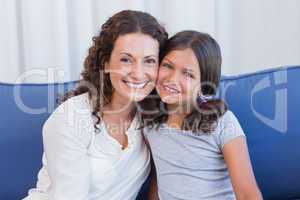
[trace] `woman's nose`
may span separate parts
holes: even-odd
[[[145,70],[143,65],[141,64],[143,63],[136,63],[132,69],[131,72],[132,76],[138,80],[144,79],[145,77]]]

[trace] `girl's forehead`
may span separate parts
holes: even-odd
[[[165,61],[166,61],[175,66],[181,68],[192,69],[190,68],[194,69],[192,70],[199,69],[199,63],[192,49],[188,48],[187,49],[179,50],[173,50],[166,54],[166,56],[162,59]]]

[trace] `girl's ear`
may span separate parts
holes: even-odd
[[[107,74],[109,73],[109,63],[107,62],[105,62],[104,67],[104,73]]]

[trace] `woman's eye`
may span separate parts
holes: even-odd
[[[130,63],[131,62],[130,59],[126,58],[121,58],[121,62]]]
[[[156,62],[156,60],[154,59],[148,59],[147,58],[146,63],[153,64],[157,63]]]

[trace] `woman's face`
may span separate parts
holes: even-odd
[[[123,98],[127,100],[134,101],[140,101],[143,99],[154,89],[157,78],[158,71],[159,53],[159,45],[158,41],[154,39],[150,36],[140,33],[132,33],[121,36],[119,36],[115,42],[113,50],[111,54],[109,62],[106,63],[105,68],[105,73],[109,73],[110,77],[114,90],[114,95],[119,98]]]
[[[160,65],[159,70],[158,79],[156,88],[163,102],[167,104],[184,105],[192,105],[194,99],[199,91],[200,81],[200,70],[198,61],[192,50],[190,48],[182,50],[174,50],[168,53],[163,59]]]

